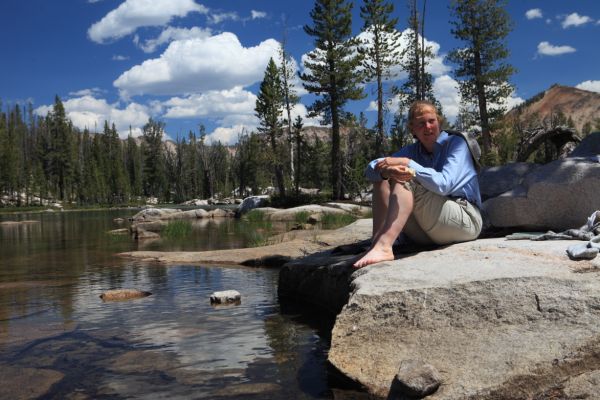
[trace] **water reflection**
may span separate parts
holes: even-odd
[[[127,237],[118,240],[105,233],[117,225],[113,219],[131,215],[131,211],[105,211],[85,213],[56,213],[18,216],[25,219],[39,218],[40,223],[0,226],[0,382],[14,381],[14,375],[33,380],[28,372],[35,371],[36,390],[46,398],[182,398],[275,399],[330,398],[325,363],[327,344],[310,325],[297,322],[296,316],[282,313],[276,297],[277,271],[267,269],[179,266],[167,267],[123,260],[112,256],[117,252],[133,250],[139,245]],[[194,223],[194,237],[178,242],[160,240],[147,246],[158,250],[223,248],[238,247],[245,240],[234,220]],[[103,302],[99,297],[104,290],[132,287],[153,292],[149,297],[124,302]],[[242,302],[239,306],[213,307],[209,301],[210,292],[235,288],[242,293]],[[26,380],[20,385],[0,385],[0,398],[16,398],[31,386]]]

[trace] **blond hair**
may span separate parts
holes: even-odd
[[[409,128],[412,123],[414,119],[417,116],[425,112],[425,110],[429,111],[433,111],[436,115],[438,122],[442,123],[442,118],[438,111],[436,106],[432,103],[428,101],[422,100],[417,100],[412,103],[409,109],[408,114],[408,120]]]

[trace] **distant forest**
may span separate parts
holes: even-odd
[[[14,205],[39,204],[40,199],[62,201],[66,204],[87,205],[121,205],[145,203],[147,198],[156,197],[159,202],[179,202],[200,198],[242,197],[263,192],[274,185],[272,166],[275,158],[284,160],[285,185],[289,188],[288,196],[295,194],[296,187],[327,189],[330,172],[330,141],[315,135],[308,137],[296,136],[295,156],[297,185],[293,185],[289,169],[289,142],[281,138],[280,154],[275,155],[267,144],[267,135],[257,132],[251,132],[241,135],[236,146],[226,146],[220,143],[205,144],[205,133],[203,127],[174,142],[163,142],[164,123],[150,119],[143,128],[143,135],[138,138],[130,136],[125,140],[120,140],[115,127],[105,122],[103,132],[96,133],[76,128],[66,116],[62,101],[57,97],[52,110],[46,117],[36,116],[30,106],[24,111],[18,104],[0,113],[0,192],[6,205],[9,197]],[[347,193],[356,193],[365,187],[363,171],[371,155],[374,141],[373,133],[352,120],[344,136],[344,184]]]

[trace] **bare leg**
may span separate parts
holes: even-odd
[[[404,227],[413,209],[413,193],[401,184],[391,184],[389,200],[387,209],[387,213],[381,227],[375,234],[371,248],[365,255],[354,264],[354,267],[359,268],[372,264],[384,261],[390,261],[394,259],[392,246],[398,236]],[[374,220],[376,212],[374,209]]]
[[[374,241],[377,235],[383,226],[388,212],[390,193],[390,182],[386,180],[373,183],[373,204],[372,208],[373,212],[373,222],[372,235]]]

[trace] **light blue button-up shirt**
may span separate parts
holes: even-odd
[[[446,132],[441,132],[434,146],[433,153],[428,153],[422,145],[418,142],[404,147],[392,155],[392,157],[405,157],[410,158],[409,167],[415,170],[416,174],[415,179],[428,190],[441,195],[460,198],[464,198],[481,209],[481,198],[477,174],[472,157],[466,142],[462,137],[455,135],[450,135]],[[377,182],[382,180],[380,173],[375,170],[375,165],[381,158],[370,162],[366,170],[366,178],[372,182]]]

